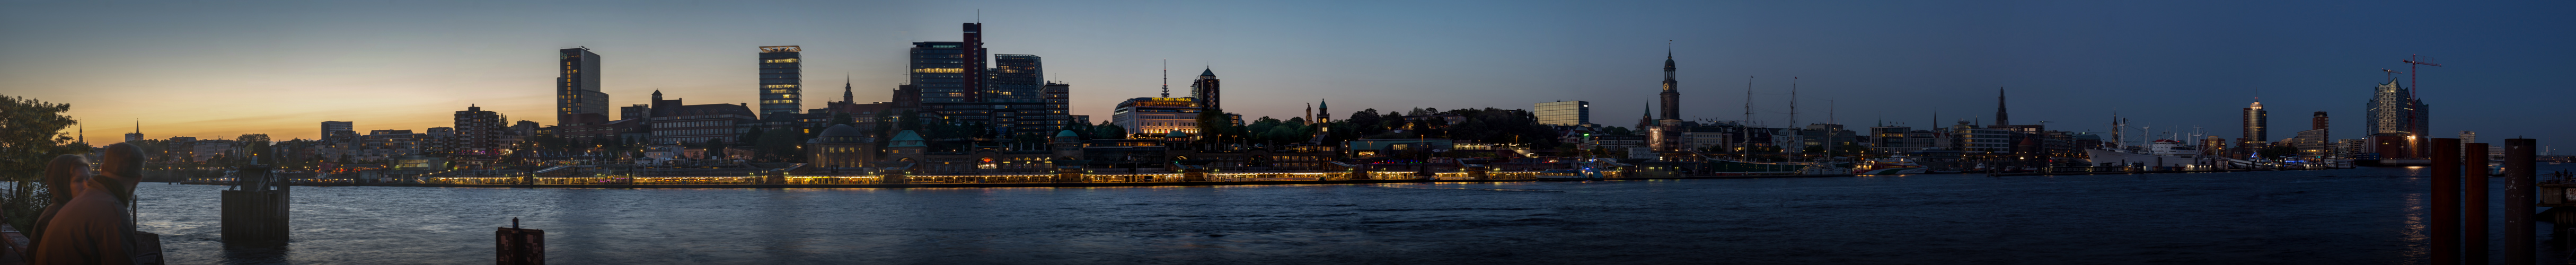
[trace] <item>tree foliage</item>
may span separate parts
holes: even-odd
[[[56,156],[87,153],[88,149],[78,145],[72,145],[74,137],[62,131],[76,122],[72,118],[62,114],[71,108],[68,104],[50,103],[31,98],[0,95],[0,177],[11,181],[10,187],[0,199],[0,213],[10,216],[33,217],[48,202],[47,191],[37,184],[47,164]],[[33,218],[11,218],[12,224],[25,228]]]

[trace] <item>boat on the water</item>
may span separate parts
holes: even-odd
[[[1605,179],[1596,171],[1577,169],[1557,169],[1543,171],[1537,174],[1536,180],[1541,181],[1578,181],[1601,180]]]
[[[1783,163],[1749,162],[1718,159],[1706,159],[1710,173],[1716,176],[1743,176],[1766,175],[1797,175],[1815,164],[1809,163]]]
[[[2141,166],[2159,168],[2181,168],[2196,165],[2200,152],[2195,148],[2184,144],[2180,141],[2168,139],[2158,139],[2141,148],[2098,148],[2086,150],[2088,163],[2094,165],[2125,166]]]

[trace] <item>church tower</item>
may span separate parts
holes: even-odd
[[[1669,48],[1668,46],[1668,56],[1663,68],[1664,74],[1664,78],[1662,84],[1662,91],[1660,94],[1662,119],[1679,119],[1679,94],[1677,91],[1677,82],[1675,76],[1677,69]]]

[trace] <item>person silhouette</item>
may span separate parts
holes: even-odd
[[[48,193],[49,203],[42,210],[25,232],[32,242],[39,241],[48,221],[52,219],[65,203],[69,202],[79,191],[83,189],[80,183],[88,181],[87,177],[92,174],[90,167],[91,163],[86,157],[78,155],[62,155],[50,162],[46,169],[42,184]]]
[[[120,143],[105,147],[100,168],[69,201],[65,203],[45,225],[44,235],[29,254],[31,262],[39,264],[156,264],[161,262],[158,250],[157,236],[136,232],[126,204],[133,201],[135,185],[141,180],[141,161],[140,149],[130,144]]]

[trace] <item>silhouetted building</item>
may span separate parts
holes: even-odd
[[[1191,97],[1194,98],[1203,113],[1222,113],[1221,98],[1221,90],[1219,86],[1219,79],[1212,73],[1212,69],[1207,69],[1191,83]]]
[[[1668,49],[1668,55],[1663,69],[1664,75],[1660,94],[1662,119],[1673,120],[1678,120],[1680,99],[1677,91],[1676,66],[1675,61],[1670,51]],[[1642,130],[1646,128],[1638,128]]]
[[[1044,131],[1059,131],[1064,130],[1070,125],[1087,123],[1087,119],[1078,119],[1070,112],[1070,85],[1065,83],[1049,82],[1043,87],[1045,95],[1044,122],[1040,128]]]
[[[343,142],[356,139],[357,134],[354,131],[353,122],[343,121],[325,121],[320,124],[321,130],[317,137],[327,142]]]
[[[731,143],[736,142],[741,134],[762,124],[748,105],[723,104],[685,105],[682,99],[664,100],[660,92],[655,91],[653,101],[653,116],[640,125],[649,133],[649,142],[657,144],[705,143],[711,141]]]
[[[800,117],[799,112],[803,110],[801,103],[801,48],[797,46],[761,46],[759,55],[760,103],[759,113],[764,121],[775,122],[791,122]]]
[[[1996,123],[1993,125],[2000,126],[2007,126],[2012,124],[2009,121],[2009,113],[2008,111],[2005,90],[2002,88],[1998,88],[1998,105]]]
[[[1042,82],[1043,70],[1041,57],[1032,55],[1002,54],[993,56],[994,67],[987,71],[986,80],[988,91],[982,94],[984,107],[988,105],[989,111],[977,112],[970,110],[962,110],[952,117],[967,121],[984,120],[1004,135],[1040,137],[1050,136],[1061,127],[1062,116],[1050,116],[1047,101],[1046,84]]]
[[[501,155],[500,151],[506,144],[501,138],[508,125],[506,116],[492,111],[485,111],[476,106],[467,110],[455,112],[454,128],[456,132],[456,136],[447,150],[458,155]]]
[[[578,122],[577,114],[594,114],[604,116],[608,114],[609,96],[601,90],[600,76],[601,57],[585,48],[568,48],[559,50],[558,91],[557,109],[558,124],[574,123]]]

